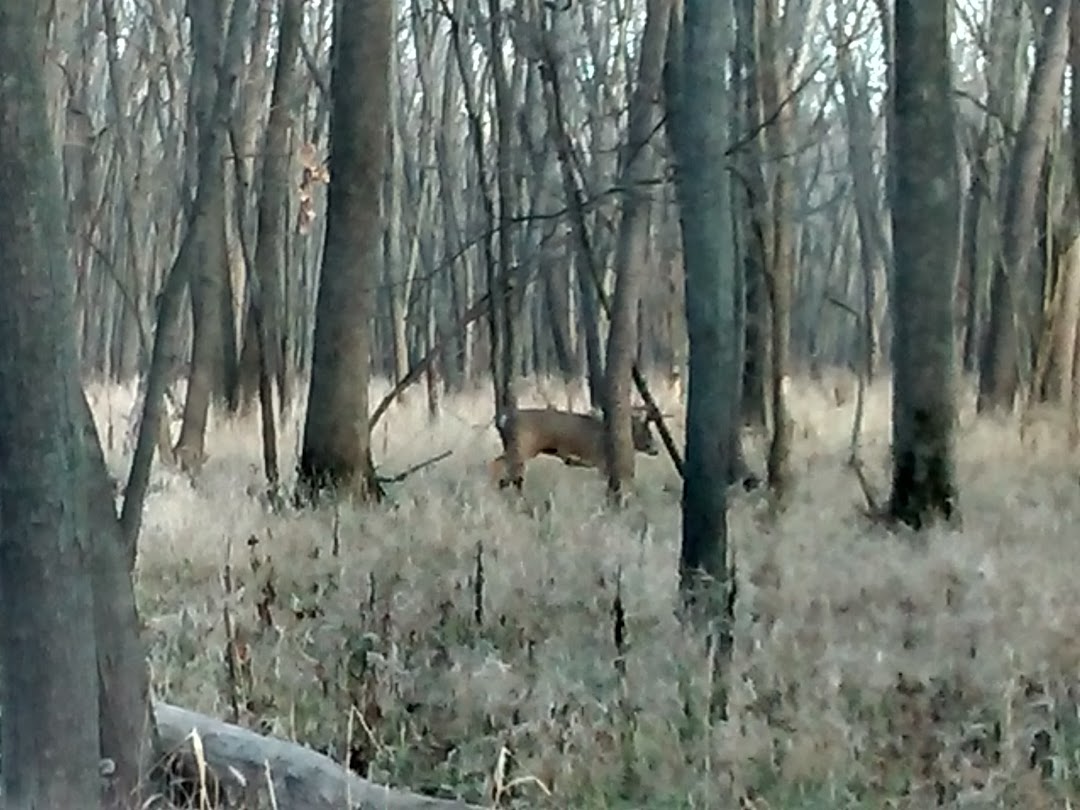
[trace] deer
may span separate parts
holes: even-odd
[[[515,441],[522,464],[540,455],[552,455],[558,457],[568,466],[595,468],[606,474],[607,466],[604,439],[604,426],[602,418],[596,415],[559,410],[551,407],[543,409],[521,409],[517,410]],[[649,426],[649,420],[642,410],[631,415],[632,440],[635,450],[649,456],[657,456],[659,450]],[[489,462],[488,467],[492,481],[502,488],[508,484],[505,454],[501,454]]]

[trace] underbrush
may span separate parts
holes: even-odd
[[[216,422],[208,439],[209,461],[196,481],[156,468],[141,542],[136,583],[157,693],[162,699],[322,749],[367,777],[437,795],[540,808],[620,808],[1054,806],[1080,798],[1077,674],[1080,670],[1080,485],[1062,425],[1044,413],[1022,437],[1013,423],[977,422],[965,407],[958,434],[962,530],[921,535],[889,534],[864,520],[858,486],[846,466],[852,409],[819,384],[793,384],[796,489],[787,510],[774,520],[762,493],[733,494],[729,527],[738,565],[738,599],[728,721],[707,722],[709,672],[704,644],[675,621],[680,483],[668,459],[638,456],[636,494],[622,512],[604,506],[604,483],[596,472],[541,458],[528,465],[523,504],[490,488],[483,463],[498,451],[487,391],[447,399],[441,420],[429,425],[420,392],[391,410],[373,437],[377,463],[390,475],[448,449],[452,455],[390,487],[387,504],[273,514],[261,500],[257,422]],[[116,476],[127,471],[122,436],[133,392],[99,387],[91,395]],[[888,392],[884,387],[870,391],[862,454],[880,488],[887,479]],[[295,459],[300,405],[282,427],[283,472]],[[751,435],[747,455],[760,471],[762,445]],[[616,644],[616,601],[626,617],[625,639]],[[238,668],[225,666],[230,629]],[[664,411],[682,412],[670,394]]]

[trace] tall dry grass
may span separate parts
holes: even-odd
[[[1061,806],[1080,797],[1076,684],[1080,668],[1080,486],[1063,423],[1044,413],[1022,437],[1013,422],[976,422],[966,395],[958,435],[963,530],[910,538],[867,524],[855,479],[845,468],[853,404],[836,405],[828,387],[797,380],[792,387],[797,487],[788,510],[773,523],[762,494],[735,495],[729,520],[740,576],[729,722],[708,724],[706,652],[675,620],[679,518],[679,481],[668,459],[639,457],[636,495],[621,513],[605,508],[601,476],[542,457],[528,466],[524,506],[489,488],[483,462],[498,451],[487,390],[447,400],[441,421],[429,425],[421,392],[392,409],[373,437],[378,465],[389,475],[447,449],[452,456],[392,487],[387,505],[274,515],[261,503],[257,423],[213,423],[208,464],[196,482],[157,467],[141,542],[136,582],[157,692],[164,699],[228,719],[238,703],[240,722],[329,752],[373,778],[445,795],[539,808],[619,808]],[[133,391],[96,387],[91,394],[113,470],[121,478],[128,462],[123,442]],[[888,449],[888,389],[870,390],[862,454],[884,490]],[[618,588],[628,616],[625,676],[616,669],[611,612]],[[224,664],[226,611],[242,644],[244,666],[233,680]],[[283,470],[294,464],[301,402],[282,430]],[[522,402],[561,401],[550,390],[529,392]],[[762,442],[750,437],[749,460],[760,470]],[[681,410],[668,391],[666,397],[681,439]],[[482,622],[475,619],[476,591],[482,595]]]

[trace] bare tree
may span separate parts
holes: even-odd
[[[795,175],[793,151],[797,97],[793,87],[794,60],[783,42],[784,31],[778,0],[757,0],[761,38],[758,72],[763,109],[773,119],[763,132],[767,145],[767,158],[774,163],[767,195],[771,208],[771,225],[766,253],[768,260],[766,285],[770,307],[770,397],[773,426],[767,459],[768,485],[779,498],[784,496],[791,482],[790,455],[794,428],[787,405],[784,382],[789,366],[793,288],[798,258],[795,216]]]
[[[854,64],[848,32],[841,29],[836,36],[840,84],[843,90],[848,158],[859,238],[859,258],[862,277],[863,304],[860,322],[864,352],[862,373],[867,383],[872,382],[879,368],[881,333],[880,301],[883,297],[885,272],[890,250],[881,222],[877,174],[875,170],[873,142],[874,122],[869,99],[869,89],[864,69]],[[857,16],[855,24],[861,23]]]
[[[510,480],[519,490],[522,485],[523,470],[515,439],[517,403],[514,381],[518,356],[515,325],[519,299],[518,284],[511,270],[515,260],[510,228],[513,217],[514,196],[511,153],[513,126],[512,100],[501,44],[503,40],[503,20],[499,0],[487,0],[489,51],[494,90],[498,215],[496,220],[490,189],[483,193],[488,222],[495,228],[497,223],[498,263],[494,261],[489,238],[487,250],[488,287],[491,297],[489,325],[491,364],[494,386],[496,422],[506,453]],[[478,128],[474,127],[474,137],[477,148],[481,145]]]
[[[300,48],[303,6],[300,0],[282,0],[277,52],[265,138],[262,142],[262,185],[258,200],[256,238],[253,273],[240,367],[240,398],[242,406],[248,406],[258,394],[260,366],[265,363],[266,373],[272,379],[279,378],[284,358],[281,353],[282,307],[281,277],[284,273],[289,192],[290,146],[295,109],[297,58]],[[256,320],[262,321],[263,334],[259,334]]]
[[[59,167],[47,125],[42,7],[21,0],[0,5],[0,138],[6,146],[0,155],[0,188],[7,227],[0,236],[0,337],[6,349],[0,361],[0,512],[4,539],[0,546],[0,647],[3,659],[1,742],[5,807],[101,807],[100,756],[109,756],[118,766],[107,798],[110,807],[127,807],[147,761],[147,673],[138,646],[134,599],[108,480],[90,413],[78,383],[78,363],[74,337],[74,289],[66,257]]]
[[[1023,344],[1020,323],[1030,323],[1029,263],[1036,244],[1036,205],[1048,139],[1053,126],[1054,113],[1060,98],[1060,89],[1068,53],[1069,18],[1072,0],[1053,0],[1043,26],[1034,69],[1030,81],[1023,121],[1009,160],[1002,218],[1002,257],[995,270],[991,290],[991,314],[980,366],[978,409],[1012,410],[1020,381],[1020,363]]]
[[[624,483],[633,479],[635,458],[631,427],[630,396],[631,376],[638,339],[637,318],[648,230],[648,217],[653,195],[645,184],[652,162],[649,141],[657,126],[657,103],[660,93],[671,0],[649,0],[639,53],[638,75],[630,98],[627,134],[621,155],[620,182],[622,199],[615,253],[616,284],[611,307],[611,325],[607,344],[604,402],[609,494],[618,499]]]
[[[372,461],[368,426],[371,322],[378,283],[382,247],[379,192],[384,170],[389,97],[389,61],[392,53],[393,7],[391,0],[368,0],[362,3],[335,7],[331,91],[332,96],[330,164],[324,256],[318,291],[312,368],[297,491],[302,498],[314,498],[323,487],[351,493],[364,500],[382,497]]]
[[[228,268],[225,231],[226,209],[224,149],[231,123],[234,90],[242,63],[243,45],[250,0],[233,0],[230,15],[224,13],[229,4],[223,0],[199,0],[189,6],[196,62],[193,78],[192,99],[199,141],[208,140],[215,151],[200,163],[198,180],[205,208],[193,236],[197,258],[188,277],[192,310],[192,341],[190,371],[181,430],[174,450],[177,458],[186,469],[198,471],[205,459],[205,438],[209,408],[213,393],[220,395],[233,388],[225,398],[232,399],[235,386],[224,381],[235,371],[235,337],[232,326],[231,295],[226,295]],[[223,110],[218,114],[219,85],[227,91]],[[225,345],[232,347],[232,369],[226,369]]]
[[[765,185],[763,140],[759,132],[763,126],[760,81],[758,76],[759,42],[756,8],[756,0],[736,0],[734,4],[736,20],[735,64],[738,70],[738,119],[740,123],[738,158],[740,185],[740,215],[743,223],[740,229],[739,250],[743,268],[745,305],[745,344],[742,379],[741,412],[744,423],[764,430],[767,426],[767,373],[769,362],[769,305],[766,288],[766,272],[769,253],[766,242],[771,231]]]
[[[127,482],[121,519],[125,544],[133,561],[142,518],[142,506],[147,492],[155,447],[161,432],[166,430],[164,400],[171,372],[173,346],[178,342],[180,310],[184,292],[204,257],[200,248],[219,225],[223,227],[224,208],[218,206],[220,184],[214,178],[220,170],[221,152],[228,129],[236,81],[236,71],[222,70],[215,88],[211,119],[216,125],[208,126],[200,139],[194,155],[197,166],[194,198],[189,207],[183,208],[185,229],[174,260],[156,297],[157,325],[145,387],[139,431]],[[192,421],[186,438],[181,435],[177,445],[183,447],[188,465],[198,465],[204,456],[205,414],[198,403],[189,399],[188,405],[198,410],[192,414],[203,422],[197,431]],[[236,53],[243,45],[242,29],[243,15],[234,7],[225,41],[224,64],[236,66],[240,61]]]
[[[955,364],[952,293],[957,270],[959,242],[959,183],[952,73],[948,35],[948,0],[897,0],[895,18],[895,61],[891,147],[893,151],[892,213],[895,259],[891,293],[895,334],[893,342],[893,477],[890,513],[895,518],[918,529],[938,517],[958,518],[953,464],[955,405]]]
[[[281,350],[282,311],[281,302],[281,278],[284,273],[286,217],[289,194],[290,136],[293,125],[290,106],[294,92],[297,55],[299,50],[303,9],[302,0],[284,0],[280,19],[278,48],[262,166],[262,189],[258,201],[258,216],[251,296],[249,304],[249,331],[244,340],[254,342],[256,380],[263,429],[264,465],[269,485],[276,486],[278,476],[275,420],[271,381],[281,378],[284,361]]]
[[[681,589],[685,599],[715,638],[714,648],[721,657],[728,655],[731,647],[733,578],[728,562],[727,489],[737,443],[741,343],[736,312],[738,284],[732,229],[730,183],[726,163],[729,99],[725,70],[735,20],[730,3],[713,0],[685,0],[685,28],[681,30],[677,15],[673,15],[668,90],[673,96],[668,132],[676,159],[676,176],[686,271],[686,316],[689,339],[689,382],[684,479],[682,501]],[[724,712],[723,694],[714,690],[713,711]]]

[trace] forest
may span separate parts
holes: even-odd
[[[11,808],[543,809],[1052,807],[1080,802],[1080,594],[1073,564],[1080,500],[1080,0],[4,0],[0,3],[0,448],[0,807]]]

